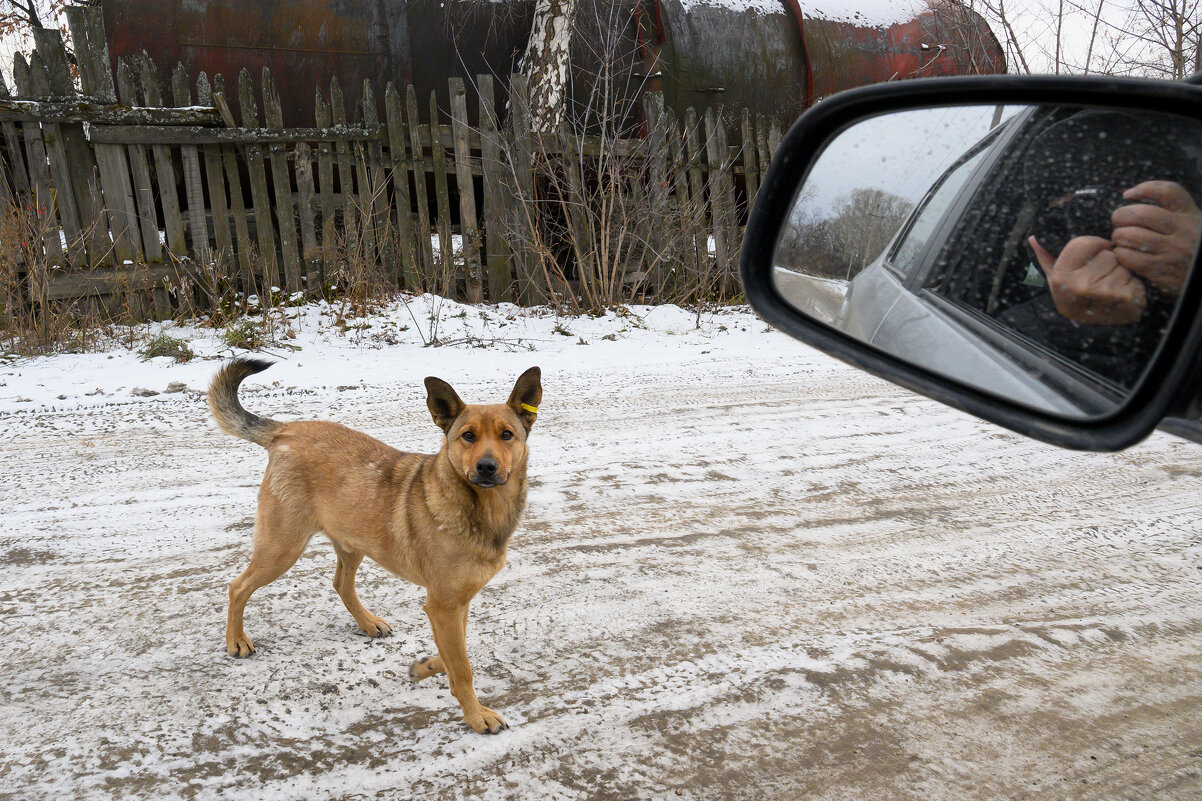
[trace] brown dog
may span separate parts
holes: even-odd
[[[444,671],[468,723],[475,731],[495,733],[507,727],[500,715],[481,705],[475,694],[465,641],[469,602],[505,564],[507,544],[523,513],[526,496],[527,439],[541,400],[540,368],[532,367],[519,377],[506,404],[466,406],[448,383],[433,377],[425,378],[429,412],[446,437],[437,455],[402,453],[364,434],[332,422],[310,421],[283,423],[249,414],[239,403],[236,390],[242,380],[271,366],[267,361],[239,358],[229,362],[216,374],[207,396],[213,414],[222,430],[267,448],[269,460],[259,493],[250,566],[230,584],[226,640],[228,653],[242,658],[255,651],[243,628],[243,610],[252,593],[284,574],[296,562],[312,535],[321,530],[332,542],[338,559],[333,585],[360,628],[372,637],[390,634],[390,625],[364,608],[355,592],[355,573],[365,555],[393,573],[427,589],[425,609],[430,621],[439,656],[414,661],[409,673],[416,681]]]

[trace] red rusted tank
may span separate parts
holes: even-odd
[[[706,107],[719,103],[791,120],[817,99],[839,91],[872,83],[920,77],[1005,73],[1004,52],[983,18],[958,3],[940,1],[924,7],[909,0],[649,0],[656,16],[653,25],[644,27],[646,63],[656,65],[667,104],[675,108]]]
[[[1005,72],[1004,53],[982,18],[949,0],[915,11],[912,0],[580,0],[572,56],[575,103],[588,103],[604,53],[617,68],[606,75],[628,99],[649,88],[661,90],[671,108],[725,106],[792,119],[817,98],[838,90],[874,82],[922,76]],[[362,80],[415,85],[425,119],[431,90],[446,108],[447,78],[459,75],[470,85],[478,73],[495,74],[501,91],[526,45],[535,0],[102,0],[112,58],[147,51],[164,74],[181,61],[192,75],[221,73],[230,85],[244,66],[257,81],[264,65],[277,79],[287,125],[312,126],[314,90],[336,75],[347,98],[349,112],[360,99]]]

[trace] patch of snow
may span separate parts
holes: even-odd
[[[846,0],[798,0],[804,17],[818,19],[850,23],[861,26],[872,27],[886,27],[911,21],[929,8],[928,3],[923,0],[857,0],[853,2]]]
[[[773,2],[773,0],[680,0],[681,4],[687,13],[697,7],[711,7],[724,8],[736,13],[780,14],[784,13],[784,8],[780,2]]]
[[[460,254],[463,249],[463,237],[459,234],[452,234],[451,239],[452,252],[456,255]],[[431,241],[432,249],[437,253],[440,249],[440,238],[439,234],[435,233],[431,235]]]
[[[910,21],[928,8],[928,4],[920,0],[867,0],[863,2],[849,2],[845,0],[798,0],[804,18],[844,22],[866,27],[886,27]],[[785,7],[779,0],[680,0],[686,12],[699,7],[725,8],[735,13],[753,13],[769,15],[780,15],[788,13]]]

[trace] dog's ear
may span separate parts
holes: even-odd
[[[541,380],[541,371],[539,367],[535,366],[524,372],[517,380],[508,402],[509,406],[516,412],[528,433],[535,421],[542,395]]]
[[[454,421],[466,406],[454,390],[447,382],[435,377],[427,377],[424,382],[428,393],[427,405],[434,421],[446,434]]]

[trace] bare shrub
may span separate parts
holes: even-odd
[[[593,73],[574,72],[576,103],[570,104],[556,133],[539,135],[522,127],[530,115],[520,89],[511,95],[509,126],[499,145],[507,172],[505,190],[517,198],[516,210],[501,233],[525,269],[519,292],[524,302],[545,302],[563,309],[597,311],[632,301],[690,303],[732,299],[739,292],[732,259],[718,260],[708,236],[711,210],[702,192],[672,193],[670,138],[682,136],[673,117],[648,103],[649,131],[644,131],[643,78],[630,68],[635,54],[623,50],[631,43],[620,35],[624,21],[616,4],[594,3],[578,11],[579,24],[588,24],[590,36],[575,36],[576,46],[593,48],[580,62],[598,65]],[[533,171],[533,181],[523,180],[526,165]]]
[[[374,189],[367,202],[355,204],[354,213],[348,215],[344,225],[334,228],[334,242],[328,245],[328,264],[321,293],[325,299],[338,307],[342,317],[360,317],[378,308],[397,294],[396,282],[378,253],[397,253],[400,245],[391,226],[376,227],[371,210],[373,204],[387,202],[382,197],[384,190],[382,186]]]
[[[59,232],[46,208],[27,202],[20,205],[8,204],[0,209],[0,337],[6,351],[25,355],[63,350],[71,351],[86,350],[107,334],[111,318],[94,300],[87,298],[65,301],[52,300],[50,296],[51,277],[62,268],[60,263]]]

